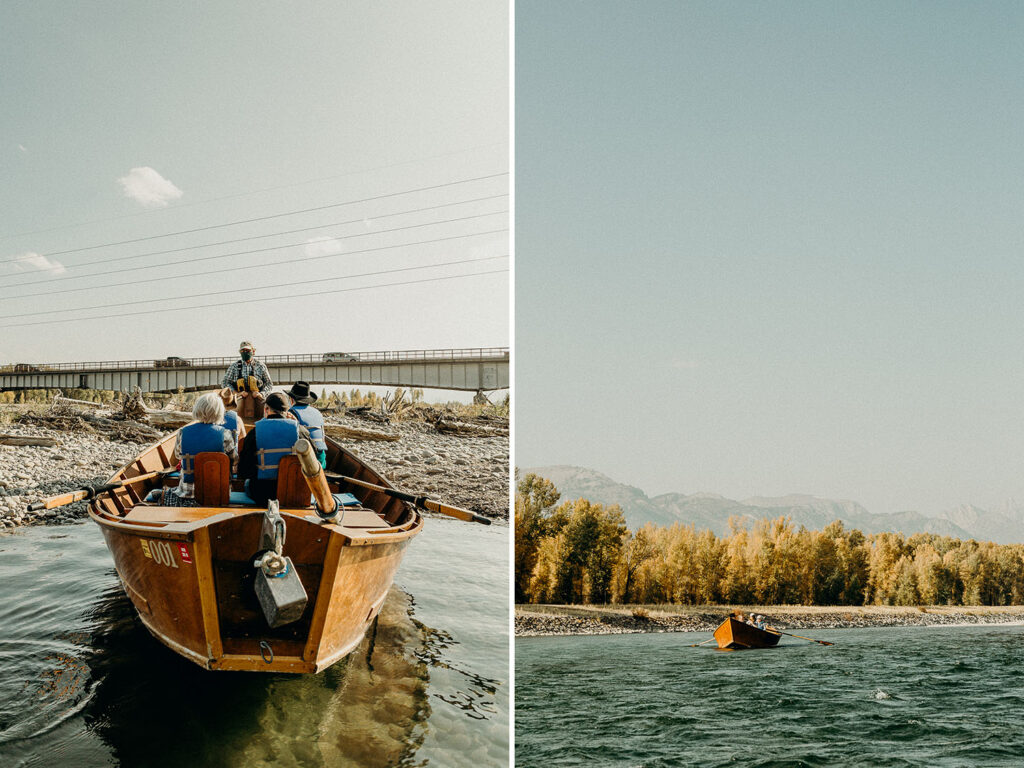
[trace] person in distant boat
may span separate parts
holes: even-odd
[[[327,447],[325,438],[324,421],[321,412],[312,405],[318,398],[310,389],[309,383],[304,381],[296,381],[286,394],[292,402],[291,413],[297,420],[301,424],[307,428],[311,436],[313,446],[322,467],[326,468],[326,461]]]
[[[240,415],[256,419],[261,418],[263,411],[263,402],[274,386],[267,368],[264,363],[255,358],[255,348],[251,341],[242,341],[239,347],[240,359],[235,361],[228,369],[221,383],[221,387],[233,389],[238,394]]]
[[[244,441],[239,459],[238,476],[247,480],[246,487],[248,494],[258,506],[265,506],[268,500],[277,498],[278,465],[283,457],[290,454],[295,443],[302,437],[313,442],[309,431],[289,413],[290,401],[283,393],[273,392],[267,396],[265,402],[267,413],[266,417],[257,422]]]
[[[237,412],[233,389],[225,387],[219,391],[219,395],[224,406],[225,411],[224,416],[224,428],[232,433],[236,448],[236,452],[240,440],[246,433],[245,425]],[[232,471],[237,473],[237,455],[233,464]]]
[[[237,460],[237,442],[232,433],[224,428],[224,407],[219,394],[210,392],[197,398],[192,411],[195,421],[180,430],[171,459],[172,465],[181,459],[181,475],[178,487],[165,489],[161,501],[163,506],[199,506],[194,497],[194,461],[197,454],[204,452],[223,452],[231,458],[233,463]]]

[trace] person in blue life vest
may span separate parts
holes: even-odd
[[[240,440],[246,433],[246,429],[243,421],[237,412],[235,401],[234,393],[231,388],[223,388],[218,393],[225,409],[224,418],[224,428],[233,434],[236,450]],[[237,472],[238,459],[236,453],[236,457],[233,462],[232,471]]]
[[[165,489],[161,501],[164,506],[199,506],[194,497],[194,461],[197,454],[204,452],[222,452],[228,455],[233,462],[237,461],[237,442],[230,431],[224,429],[224,407],[219,394],[210,392],[198,397],[191,413],[196,420],[180,430],[171,459],[172,464],[181,461],[181,475],[178,487]]]
[[[310,391],[310,383],[303,381],[296,381],[288,392],[286,392],[292,403],[290,411],[297,421],[308,429],[314,449],[317,453],[321,466],[326,469],[327,444],[325,439],[324,420],[321,412],[311,405],[318,399],[316,394]]]
[[[266,365],[255,357],[255,348],[251,341],[242,341],[239,346],[240,359],[233,362],[226,372],[221,383],[221,388],[230,388],[237,393],[240,415],[251,420],[262,418],[265,397],[273,390],[273,383]]]
[[[246,437],[239,459],[238,476],[247,480],[246,491],[258,506],[265,506],[268,500],[277,498],[278,465],[283,457],[289,454],[300,437],[312,441],[309,431],[289,413],[290,400],[282,393],[273,392],[265,398],[266,416],[255,424]]]

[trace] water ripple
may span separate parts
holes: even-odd
[[[1018,673],[1024,660],[1024,627],[968,627],[928,629],[906,628],[843,630],[818,633],[839,645],[827,649],[787,642],[774,651],[721,654],[683,647],[706,638],[693,634],[519,639],[516,645],[516,758],[520,768],[575,766],[690,766],[915,766],[1019,766],[1024,752],[1024,731],[1019,724],[1024,688]]]

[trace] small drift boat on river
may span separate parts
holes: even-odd
[[[380,474],[343,448],[328,440],[327,469],[347,479],[329,484],[322,470],[318,477],[339,505],[335,518],[325,520],[311,501],[311,490],[297,456],[282,458],[278,487],[278,502],[261,509],[242,491],[241,480],[232,480],[226,454],[199,454],[196,460],[196,507],[162,506],[145,500],[150,491],[175,481],[165,479],[177,434],[169,435],[115,474],[106,488],[93,489],[89,515],[102,531],[124,588],[147,629],[169,648],[208,669],[283,672],[317,672],[341,659],[358,645],[383,604],[406,546],[423,529],[423,517]]]
[[[767,629],[763,629],[730,616],[714,631],[714,638],[720,649],[736,650],[775,647],[782,636],[778,633]]]

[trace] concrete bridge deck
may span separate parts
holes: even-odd
[[[326,384],[450,389],[471,391],[504,389],[510,386],[509,351],[507,347],[329,353],[258,356],[268,369],[275,384],[281,385],[303,380],[315,384]],[[0,390],[29,389],[99,389],[128,392],[137,387],[148,393],[203,390],[220,387],[222,378],[237,356],[210,358],[176,358],[122,361],[51,363],[42,364],[22,363],[0,366]]]

